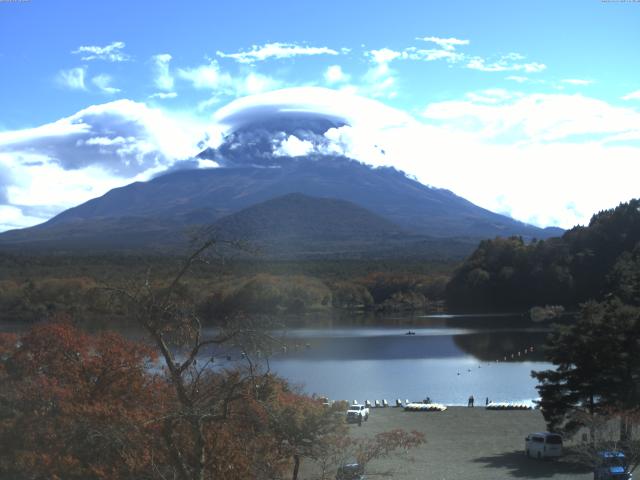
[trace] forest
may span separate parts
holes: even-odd
[[[455,264],[448,261],[414,261],[402,259],[366,260],[318,260],[280,261],[212,256],[206,261],[193,266],[192,275],[180,283],[181,293],[192,300],[206,324],[214,324],[227,316],[237,314],[293,314],[365,311],[379,312],[441,309],[446,283]],[[30,255],[0,254],[0,321],[32,323],[47,319],[59,314],[69,314],[91,324],[129,322],[126,312],[117,308],[109,288],[122,283],[122,279],[141,282],[148,277],[161,284],[176,268],[182,259],[177,256],[91,255]]]
[[[520,311],[542,305],[561,305],[572,308],[589,300],[602,300],[608,295],[614,295],[627,303],[637,303],[640,296],[640,200],[636,199],[612,209],[599,212],[593,216],[588,226],[578,226],[568,231],[561,237],[527,243],[520,237],[498,238],[483,241],[471,255],[454,273],[446,288],[446,300],[448,308],[460,310],[513,310]]]

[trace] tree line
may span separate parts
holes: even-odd
[[[638,272],[640,252],[640,200],[636,199],[609,210],[599,212],[593,216],[588,226],[572,228],[561,237],[527,243],[521,237],[499,238],[482,241],[474,252],[454,273],[446,288],[446,298],[449,308],[462,310],[515,309],[522,310],[538,305],[555,305],[576,306],[588,300],[602,300],[614,287],[623,297],[638,297]]]
[[[249,314],[302,314],[312,312],[324,312],[358,310],[376,311],[421,310],[432,308],[442,300],[448,276],[440,271],[425,274],[405,272],[374,272],[358,277],[337,275],[318,277],[305,274],[296,274],[261,272],[240,275],[235,272],[221,274],[207,269],[180,283],[181,294],[189,297],[203,316],[214,319],[243,312]],[[118,279],[112,274],[103,278],[94,271],[78,272],[55,269],[50,272],[9,275],[0,281],[0,321],[24,323],[33,323],[51,318],[58,314],[69,314],[93,324],[118,322],[129,323],[127,310],[118,307],[117,302],[105,287]],[[139,277],[146,274],[140,267],[121,271],[120,278]],[[167,277],[167,265],[160,264],[149,268],[156,278]]]

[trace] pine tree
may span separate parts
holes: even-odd
[[[616,299],[601,303],[591,302],[583,305],[580,317],[574,325],[558,327],[549,337],[547,349],[547,356],[557,369],[531,373],[539,382],[538,388],[541,398],[540,405],[549,429],[571,433],[582,425],[580,418],[602,412],[621,411],[627,412],[636,409],[640,403],[640,309],[623,303]],[[624,436],[627,428],[623,426],[620,437]]]

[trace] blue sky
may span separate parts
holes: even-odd
[[[569,226],[586,222],[593,213],[639,195],[634,178],[640,174],[640,2],[595,0],[518,2],[495,1],[239,2],[30,1],[0,1],[0,230],[36,224],[62,210],[131,181],[145,179],[196,153],[205,138],[213,143],[224,129],[219,110],[235,100],[245,98],[243,105],[274,101],[302,108],[340,109],[353,128],[338,132],[345,153],[373,165],[393,164],[427,184],[450,189],[482,206],[535,224]],[[383,145],[388,152],[385,158],[376,157],[366,143]]]

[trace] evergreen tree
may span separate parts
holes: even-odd
[[[574,325],[560,326],[549,336],[546,354],[556,369],[531,373],[539,382],[538,388],[541,398],[540,405],[549,429],[571,433],[582,425],[581,418],[602,412],[621,411],[627,412],[638,408],[640,404],[640,308],[623,304],[619,299],[613,299],[602,303],[590,302],[583,305],[580,318]],[[623,438],[625,433],[623,428],[620,433]]]

